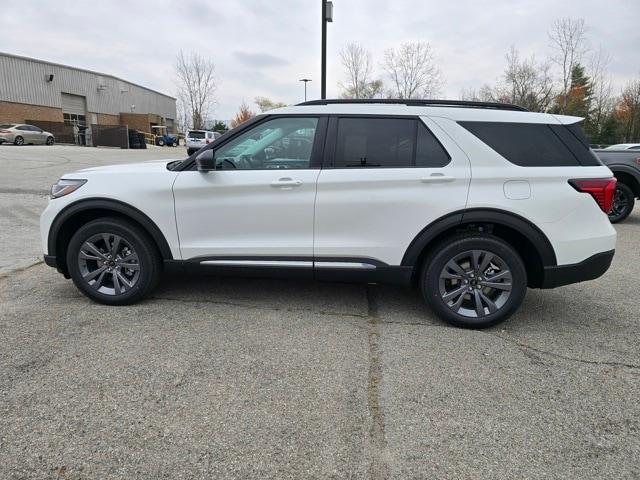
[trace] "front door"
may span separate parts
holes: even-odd
[[[292,116],[267,119],[232,138],[215,149],[216,171],[182,171],[174,182],[175,209],[182,257],[208,263],[251,265],[311,266],[313,251],[313,221],[317,179],[320,169],[325,118]]]

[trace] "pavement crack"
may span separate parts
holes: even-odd
[[[640,365],[622,362],[613,362],[593,360],[589,360],[568,356],[545,350],[534,347],[519,341],[513,338],[490,332],[483,332],[489,335],[496,337],[502,340],[513,344],[524,350],[560,359],[589,365],[593,365],[613,367],[619,367],[633,369],[640,369]]]
[[[336,316],[363,319],[369,318],[365,315],[352,313],[323,310],[310,311],[306,309],[294,309],[275,307],[271,307],[260,304],[248,304],[237,302],[215,300],[191,299],[185,299],[173,297],[167,297],[153,296],[147,298],[150,300],[171,301],[190,304],[203,304],[201,303],[217,305],[231,306],[250,309],[265,310],[269,310],[277,312],[284,312],[295,313],[308,312],[319,315]]]
[[[31,264],[15,269],[11,270],[7,272],[0,273],[0,280],[8,279],[8,278],[17,273],[23,272],[31,268],[39,265],[45,263],[42,259]]]
[[[369,432],[372,448],[370,466],[371,479],[382,479],[387,478],[389,473],[387,444],[385,430],[385,414],[380,402],[380,392],[382,377],[380,334],[379,303],[377,286],[368,284],[366,288],[366,294],[368,309],[368,324],[369,366],[367,388],[367,396],[368,408],[372,421]]]

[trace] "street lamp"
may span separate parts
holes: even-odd
[[[306,103],[307,99],[307,83],[311,81],[312,81],[312,79],[304,78],[302,79],[301,79],[298,81],[304,82],[304,100]]]
[[[333,4],[331,1],[321,0],[322,4],[322,31],[321,76],[321,99],[326,99],[326,39],[327,33],[326,28],[328,22],[333,22]]]

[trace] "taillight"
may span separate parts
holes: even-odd
[[[600,207],[605,213],[609,213],[612,207],[617,182],[616,178],[609,178],[605,179],[573,179],[568,181],[578,192],[588,193],[593,197]]]
[[[0,129],[0,133],[11,133],[11,131],[9,130],[4,129]]]
[[[638,157],[635,159],[635,163],[639,166],[640,166],[640,157]]]
[[[206,143],[207,144],[209,144],[209,140],[207,138]]]

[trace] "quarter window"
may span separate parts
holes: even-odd
[[[510,162],[518,166],[529,167],[574,166],[580,165],[578,159],[548,124],[509,123],[505,122],[458,122],[462,126]],[[578,140],[573,137],[575,143],[580,144]],[[567,135],[573,135],[567,131]]]
[[[281,169],[304,169],[309,168],[316,131],[318,118],[301,117],[279,118],[264,122],[242,134],[215,150],[216,167],[220,169],[242,169],[246,170]]]

